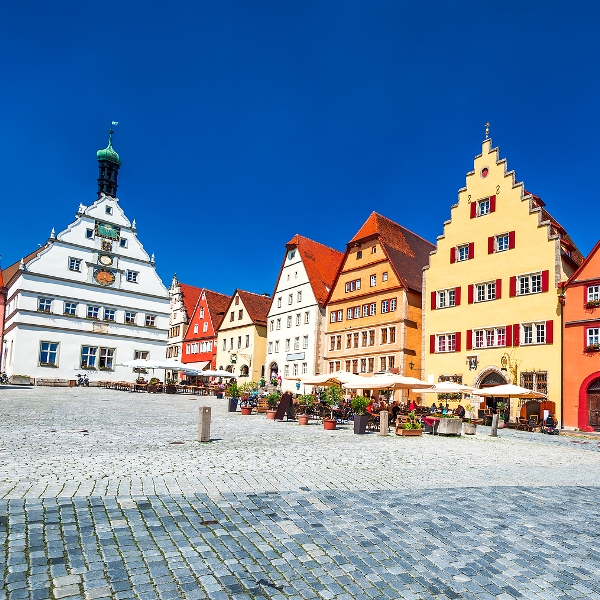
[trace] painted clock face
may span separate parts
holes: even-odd
[[[107,270],[97,270],[94,275],[94,277],[97,283],[108,286],[113,284],[115,280],[115,275],[111,272]]]
[[[108,266],[112,265],[113,261],[112,257],[108,255],[100,255],[98,261],[103,265]]]

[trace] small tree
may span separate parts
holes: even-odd
[[[304,394],[306,395],[301,395],[298,399],[299,404],[304,408],[304,414],[308,414],[308,409],[312,407],[313,406],[315,402],[315,398],[313,395],[309,394]]]
[[[227,388],[227,393],[229,397],[237,401],[239,398],[241,394],[241,392],[240,388],[236,382],[231,382]]]
[[[369,399],[364,396],[356,396],[351,400],[351,405],[355,415],[362,416],[366,414],[366,408],[369,403]]]
[[[280,390],[276,390],[266,395],[267,402],[269,407],[269,409],[273,410],[277,408],[281,399],[282,394]]]
[[[333,419],[333,407],[340,404],[343,399],[343,393],[341,387],[337,385],[332,385],[327,388],[322,396],[322,400],[331,411],[331,419]]]

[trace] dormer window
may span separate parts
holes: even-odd
[[[292,260],[295,256],[295,249],[288,251],[288,260]]]
[[[113,214],[113,210],[111,206],[106,206],[105,208],[105,212],[107,215],[111,215]]]

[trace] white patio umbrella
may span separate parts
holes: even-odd
[[[366,389],[389,389],[398,390],[403,389],[419,391],[423,389],[431,388],[432,384],[413,377],[410,377],[397,374],[387,374],[376,375],[371,378],[372,382]]]
[[[482,396],[487,396],[515,398],[546,398],[546,395],[523,387],[512,384],[504,384],[495,386],[487,388],[479,389],[473,388],[472,393],[473,395]]]
[[[461,384],[450,382],[438,382],[428,389],[413,389],[413,391],[423,393],[471,393],[475,388]]]
[[[234,374],[229,372],[222,369],[217,369],[219,370],[207,370],[202,372],[201,374],[206,376],[221,377],[225,377],[234,378],[237,376]]]
[[[343,371],[338,371],[333,373],[310,376],[302,379],[302,383],[306,385],[321,386],[325,386],[340,385],[357,376],[351,373]]]

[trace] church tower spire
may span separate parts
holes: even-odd
[[[99,164],[98,191],[98,198],[103,193],[109,196],[116,197],[117,188],[118,186],[117,182],[118,170],[121,165],[121,161],[118,155],[112,146],[112,141],[114,132],[112,128],[109,131],[109,139],[107,147],[98,151],[97,156]]]

